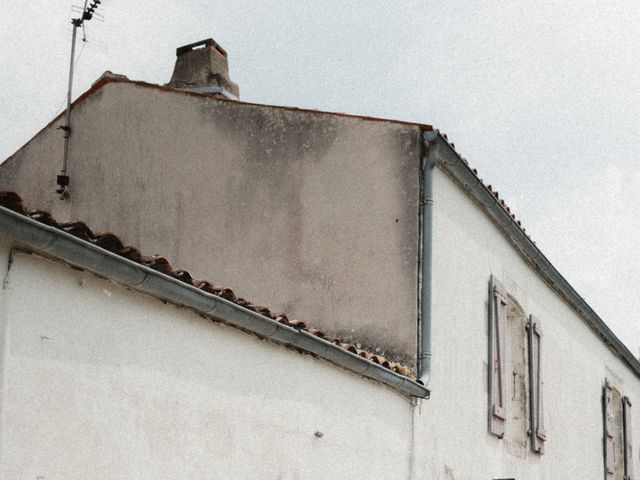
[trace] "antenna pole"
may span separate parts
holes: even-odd
[[[64,132],[64,144],[63,163],[61,173],[57,178],[58,184],[57,194],[60,194],[61,200],[69,197],[68,187],[69,183],[69,178],[67,174],[67,168],[69,148],[69,139],[71,132],[71,106],[74,66],[75,49],[77,34],[77,30],[81,23],[78,19],[72,19],[73,26],[71,51],[70,60],[69,77],[67,97],[66,116],[65,125],[60,127]]]
[[[71,135],[71,104],[75,57],[75,52],[77,33],[77,29],[83,25],[85,21],[91,20],[95,11],[101,2],[101,0],[93,0],[90,6],[87,8],[88,0],[85,0],[82,15],[78,18],[72,19],[73,30],[72,31],[72,40],[70,60],[69,75],[65,124],[66,125],[59,127],[64,133],[64,144],[63,161],[61,174],[57,176],[57,183],[58,187],[56,191],[60,196],[61,199],[66,199],[70,196],[68,188],[70,181],[67,171],[69,148],[69,139]]]

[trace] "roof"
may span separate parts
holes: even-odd
[[[14,237],[18,243],[23,244],[37,252],[51,255],[73,265],[83,267],[82,262],[68,257],[69,245],[58,251],[53,251],[49,239],[42,245],[32,241],[33,233],[23,236],[15,234],[25,228],[24,221],[30,228],[53,232],[67,240],[73,239],[73,248],[77,250],[91,248],[109,252],[111,259],[138,266],[145,276],[141,281],[119,281],[113,270],[107,271],[103,268],[95,268],[95,261],[88,262],[85,269],[132,288],[166,300],[171,300],[162,289],[142,286],[149,275],[155,279],[171,279],[174,285],[178,283],[189,288],[178,295],[174,302],[191,308],[216,319],[237,326],[235,321],[218,313],[226,310],[219,305],[236,307],[230,310],[254,312],[250,320],[259,322],[256,328],[244,326],[247,322],[240,327],[264,338],[269,338],[307,353],[311,353],[336,363],[360,374],[398,388],[411,395],[428,397],[428,391],[416,381],[412,370],[408,367],[357,347],[352,343],[343,342],[340,338],[328,335],[301,320],[289,319],[286,313],[274,313],[267,307],[258,305],[238,296],[228,287],[217,285],[207,280],[194,280],[189,272],[174,268],[166,257],[160,256],[144,256],[137,248],[126,245],[113,233],[95,233],[82,221],[59,223],[48,212],[27,209],[19,195],[14,192],[0,192],[0,231]],[[197,292],[213,302],[214,306],[208,309],[201,308],[204,298],[188,299],[189,293]],[[375,370],[385,370],[393,375],[377,375]],[[280,326],[271,334],[263,333],[275,325]],[[19,229],[11,222],[22,219]],[[337,356],[346,362],[336,360],[335,350],[343,352]],[[279,329],[285,333],[276,335]],[[350,368],[356,358],[355,367]],[[333,352],[325,356],[324,352]]]
[[[616,353],[639,378],[640,376],[640,361],[613,332],[585,300],[552,264],[526,232],[507,204],[490,185],[485,184],[476,170],[471,168],[466,160],[455,150],[455,146],[440,132],[436,130],[423,133],[426,145],[440,145],[438,165],[459,184],[464,191],[479,204],[517,250],[543,280],[572,308],[612,351]]]

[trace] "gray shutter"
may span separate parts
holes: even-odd
[[[489,312],[489,404],[489,432],[501,438],[504,436],[506,415],[505,403],[506,397],[504,373],[505,365],[505,335],[507,302],[506,291],[503,285],[492,275],[490,283]]]
[[[605,479],[613,478],[615,473],[615,458],[614,435],[614,417],[612,401],[613,401],[613,395],[612,388],[606,378],[603,390],[603,413],[604,435]]]
[[[540,320],[531,314],[527,325],[528,335],[529,392],[530,428],[530,432],[531,446],[533,451],[540,454],[544,453],[544,443],[546,440],[546,433],[544,429],[543,416],[543,389],[541,361],[541,340],[542,332]]]
[[[631,417],[631,403],[628,397],[624,397],[622,401],[623,413],[623,423],[624,445],[624,471],[625,473],[624,480],[633,480],[633,467],[632,444]]]

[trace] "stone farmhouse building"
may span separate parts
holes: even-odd
[[[242,102],[228,72],[227,53],[212,39],[179,48],[172,80],[164,87],[106,73],[73,103],[67,167],[61,176],[63,116],[55,119],[0,166],[0,424],[0,478],[103,479],[212,478],[306,480],[342,478],[476,480],[590,479],[629,480],[637,477],[639,416],[631,413],[640,396],[640,362],[545,257],[495,190],[486,185],[441,132],[424,124]]]

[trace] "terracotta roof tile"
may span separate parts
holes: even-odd
[[[106,250],[170,276],[206,292],[223,298],[258,314],[306,332],[335,344],[348,351],[358,355],[408,378],[415,379],[413,371],[408,367],[399,363],[389,361],[385,357],[360,349],[354,344],[342,342],[340,338],[329,335],[318,329],[310,327],[305,321],[295,319],[290,320],[285,313],[274,313],[267,307],[255,304],[243,298],[237,297],[230,287],[216,285],[206,280],[194,280],[189,272],[184,270],[174,269],[167,258],[160,256],[144,256],[134,247],[125,245],[114,233],[95,233],[83,222],[58,223],[48,212],[27,209],[19,195],[15,192],[5,191],[0,193],[0,206],[7,208],[15,212],[52,227],[57,228]]]
[[[470,167],[472,172],[476,177],[481,184],[493,195],[497,201],[502,207],[511,217],[526,235],[526,229],[522,225],[521,221],[517,218],[503,198],[500,196],[498,191],[493,189],[493,185],[485,183],[483,179],[479,176],[478,169]],[[449,144],[455,151],[455,144],[449,140],[447,135],[443,133],[442,136]],[[464,162],[468,165],[468,162],[465,158],[461,157]]]

